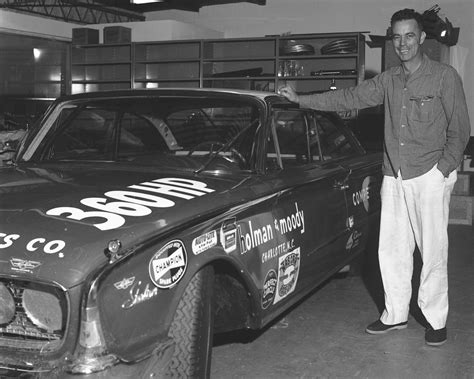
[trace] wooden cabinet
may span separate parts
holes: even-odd
[[[347,33],[307,34],[280,36],[269,36],[257,38],[244,38],[143,42],[109,45],[72,45],[72,93],[105,89],[134,88],[180,87],[230,88],[254,90],[274,91],[280,86],[289,83],[300,93],[307,93],[327,91],[331,87],[342,88],[352,86],[362,82],[364,75],[365,37],[362,32]]]

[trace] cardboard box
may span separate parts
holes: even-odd
[[[454,186],[453,190],[453,194],[460,195],[474,195],[474,172],[462,172],[458,171],[457,174],[457,180]]]
[[[474,196],[452,195],[450,203],[449,224],[457,224],[472,225],[473,221]]]
[[[103,36],[104,44],[126,43],[131,42],[131,28],[124,27],[120,26],[112,26],[108,27],[104,27],[103,32]]]
[[[94,44],[98,44],[99,42],[99,30],[91,28],[73,28],[72,31],[72,43],[77,45]]]

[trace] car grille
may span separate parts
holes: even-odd
[[[2,308],[0,320],[0,347],[6,347],[32,350],[51,351],[57,349],[65,335],[67,308],[64,292],[57,287],[40,285],[17,281],[8,281],[0,279],[0,304]]]

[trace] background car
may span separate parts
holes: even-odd
[[[41,377],[64,377],[70,374],[89,377],[209,376],[213,333],[249,328],[262,328],[363,252],[377,227],[380,209],[381,153],[367,154],[337,115],[300,108],[274,93],[194,89],[163,89],[100,92],[59,98],[21,142],[14,164],[0,168],[0,253],[0,373],[27,373]]]

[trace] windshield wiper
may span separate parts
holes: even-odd
[[[217,150],[213,153],[211,151],[209,159],[208,159],[202,166],[193,172],[196,174],[198,174],[205,170],[214,160],[219,154],[220,153],[227,150],[235,143],[237,139],[241,136],[248,130],[252,127],[259,123],[259,119],[256,119],[250,123],[240,131],[229,141],[219,149]]]

